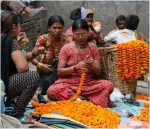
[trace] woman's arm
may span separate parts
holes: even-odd
[[[37,57],[33,58],[31,61],[36,67],[39,62],[40,62],[38,58],[37,60]],[[33,51],[38,49],[40,47],[36,47],[36,46],[32,49],[34,50],[30,53],[29,54],[29,55],[27,56],[32,56],[32,53]],[[31,54],[31,55],[30,55],[30,54]]]
[[[70,74],[76,70],[76,66],[71,66],[67,68],[65,68],[66,66],[67,61],[65,60],[59,60],[57,71],[58,76],[63,77],[70,75]]]
[[[43,72],[49,74],[52,72],[52,68],[51,70],[50,65],[46,64],[43,64],[42,61],[43,59],[39,59],[36,58],[40,53],[43,54],[45,49],[45,48],[41,46],[42,47],[37,47],[35,46],[32,52],[33,53],[29,53],[27,54],[31,54],[27,56],[31,56],[32,59],[32,55],[34,57],[33,60],[30,61],[36,66],[38,70]],[[38,60],[42,60],[40,61]]]
[[[19,73],[20,72],[26,72],[30,69],[29,68],[28,64],[21,50],[17,50],[13,52],[12,51],[11,57]]]
[[[33,59],[41,53],[42,54],[44,52],[45,48],[44,47],[40,47],[36,48],[36,46],[32,51],[27,53],[26,58],[28,61]]]
[[[76,70],[81,70],[81,69],[86,67],[86,63],[85,65],[84,61],[82,61],[77,64],[66,68],[66,65],[67,61],[65,60],[59,60],[57,72],[58,76],[63,77],[70,75],[71,75],[71,73],[78,71]]]

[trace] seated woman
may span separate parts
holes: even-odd
[[[74,37],[75,41],[65,45],[61,50],[59,56],[58,71],[59,79],[52,85],[48,88],[47,95],[49,99],[54,100],[63,100],[71,98],[76,91],[78,87],[82,68],[87,68],[88,70],[85,81],[83,87],[81,91],[81,96],[84,97],[92,102],[97,105],[101,105],[103,107],[107,107],[108,105],[110,93],[113,91],[113,83],[109,81],[105,80],[94,80],[94,76],[99,75],[101,69],[100,64],[101,59],[99,51],[96,45],[97,44],[87,42],[89,29],[88,25],[86,21],[82,19],[80,19],[73,22],[72,28],[74,35]]]
[[[68,41],[65,35],[64,33],[63,35],[64,22],[62,18],[60,16],[54,15],[55,16],[51,16],[48,21],[48,29],[49,33],[45,34],[40,36],[37,41],[35,47],[36,48],[43,46],[45,49],[45,54],[38,55],[40,56],[32,61],[32,63],[36,65],[39,72],[40,72],[40,76],[42,81],[41,92],[42,95],[45,95],[49,86],[54,83],[57,78],[57,67],[58,61],[57,57],[61,48],[64,44],[68,43]]]
[[[11,116],[18,118],[22,117],[26,107],[29,102],[32,98],[36,90],[40,83],[40,79],[38,73],[34,71],[29,71],[29,67],[25,57],[24,56],[21,50],[20,44],[18,43],[17,38],[17,37],[21,30],[20,21],[18,17],[14,12],[8,11],[2,11],[1,14],[1,63],[1,77],[4,82],[5,86],[5,90],[7,99],[10,100],[16,97],[17,97],[17,100],[12,113],[11,111]],[[31,55],[32,56],[36,56],[36,55],[29,53],[27,59],[32,59]]]

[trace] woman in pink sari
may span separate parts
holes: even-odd
[[[110,94],[113,90],[113,83],[109,81],[105,80],[95,80],[94,77],[99,75],[101,70],[100,63],[101,60],[98,48],[97,48],[96,44],[87,42],[88,36],[88,25],[86,21],[82,19],[80,19],[73,22],[72,28],[74,35],[74,37],[75,41],[65,45],[61,50],[59,56],[59,58],[58,71],[57,71],[59,78],[55,83],[48,88],[47,95],[49,99],[54,100],[65,100],[70,98],[75,94],[78,87],[81,74],[81,69],[86,67],[88,69],[85,81],[81,91],[81,96],[92,102],[97,105],[101,105],[103,107],[107,107],[109,102]]]

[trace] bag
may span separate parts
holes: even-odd
[[[23,128],[22,124],[21,123],[18,119],[15,118],[4,114],[0,114],[1,119],[0,120],[1,121],[0,124],[0,128]]]
[[[114,87],[114,91],[110,94],[110,100],[114,102],[120,101],[121,102],[123,101],[121,100],[125,97],[124,96],[120,91],[118,88]]]

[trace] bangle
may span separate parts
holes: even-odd
[[[38,63],[37,65],[37,69],[40,70],[42,70],[44,65],[43,63]]]

